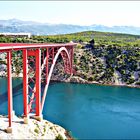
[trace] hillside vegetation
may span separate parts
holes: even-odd
[[[72,41],[75,42],[80,43],[84,42],[88,42],[92,39],[94,38],[97,46],[97,44],[102,46],[103,45],[117,45],[117,47],[119,47],[126,46],[124,47],[132,46],[130,47],[136,46],[140,46],[140,35],[138,35],[122,34],[116,33],[100,32],[92,31],[88,31],[86,32],[82,32],[70,34],[60,35],[41,36],[33,36],[29,39],[30,38],[13,38],[5,37],[2,35],[0,35],[0,42],[14,42],[36,43],[50,42],[51,43],[64,43]]]
[[[81,82],[75,79],[79,77],[83,81],[88,83],[97,82],[103,84],[109,84],[124,85],[139,86],[140,84],[140,36],[136,35],[123,34],[98,32],[90,31],[86,32],[82,32],[73,34],[60,35],[50,36],[33,36],[29,39],[27,38],[18,38],[0,37],[0,42],[17,42],[40,43],[46,42],[51,43],[66,43],[71,41],[76,42],[79,44],[74,48],[74,68],[76,72],[70,81],[72,81]],[[60,73],[60,66],[57,66],[55,72],[55,76],[59,73]],[[66,79],[61,77],[61,81],[66,81]],[[52,79],[58,79],[59,81],[59,77],[55,77],[56,78],[52,77]],[[61,75],[62,77],[63,73],[61,70]],[[93,45],[93,38],[95,42]]]
[[[61,35],[45,36],[35,36],[31,38],[34,40],[36,40],[40,42],[48,42],[63,43],[71,41],[79,43],[85,42],[89,42],[90,40],[94,38],[97,46],[99,45],[99,47],[103,45],[117,45],[117,47],[122,47],[122,46],[126,47],[131,46],[131,47],[136,46],[140,46],[140,36],[136,35],[123,34],[113,33],[101,32],[90,31],[86,32],[82,32],[71,34]]]

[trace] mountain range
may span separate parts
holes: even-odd
[[[97,24],[86,26],[77,25],[65,24],[55,24],[43,23],[31,21],[24,21],[17,19],[10,19],[6,20],[0,20],[0,31],[1,33],[5,32],[16,33],[23,32],[30,33],[34,35],[49,35],[62,34],[66,34],[78,32],[87,31],[96,31],[107,32],[122,33],[131,34],[140,35],[140,27],[128,26],[114,26],[110,27],[102,25],[95,25]]]

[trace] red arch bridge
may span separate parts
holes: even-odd
[[[43,109],[46,96],[48,87],[53,69],[55,65],[57,59],[59,55],[61,55],[64,63],[64,69],[66,73],[71,74],[73,73],[73,67],[72,69],[73,63],[73,48],[76,44],[77,43],[56,44],[37,44],[11,43],[0,43],[0,53],[6,53],[7,55],[6,60],[7,58],[7,79],[8,107],[8,115],[9,125],[7,129],[7,132],[12,132],[12,121],[13,113],[12,92],[12,62],[11,64],[12,58],[12,52],[20,50],[22,52],[23,72],[23,93],[24,119],[24,123],[28,123],[28,120],[31,113],[34,113],[34,118],[40,121],[42,117],[42,111]],[[45,85],[44,91],[45,92],[41,93],[41,84],[42,78]]]

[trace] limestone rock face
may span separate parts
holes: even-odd
[[[74,76],[70,78],[69,81],[69,82],[74,83],[87,83],[87,81],[77,76]]]
[[[29,120],[28,124],[24,124],[23,121],[23,119],[16,116],[14,116],[13,120],[12,129],[12,133],[6,133],[5,130],[7,129],[8,123],[8,118],[3,116],[0,116],[0,130],[1,128],[0,135],[0,140],[3,139],[56,139],[56,137],[60,136],[64,139],[68,139],[68,135],[69,136],[66,130],[60,126],[57,125],[50,122],[46,120],[42,120],[41,122],[38,121],[33,119],[29,119]]]

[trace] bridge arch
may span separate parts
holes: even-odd
[[[24,123],[28,123],[28,117],[30,112],[34,112],[35,110],[35,117],[37,120],[41,120],[41,115],[44,105],[44,103],[46,96],[50,80],[54,67],[60,53],[64,62],[64,69],[67,73],[71,73],[72,75],[72,67],[73,51],[73,47],[77,45],[77,43],[54,44],[42,43],[39,44],[35,43],[30,43],[32,44],[26,43],[0,43],[0,53],[2,53],[6,52],[7,54],[7,79],[8,87],[7,85],[8,97],[8,113],[9,125],[7,129],[7,132],[11,133],[12,131],[12,113],[13,109],[12,90],[12,67],[11,69],[12,63],[11,64],[12,58],[12,52],[15,51],[20,50],[24,53],[22,53],[23,57],[23,101]],[[47,80],[47,85],[46,83],[42,101],[40,96],[41,94],[41,76],[46,76]],[[53,59],[53,63],[51,65],[50,69],[48,69],[48,59],[51,63]],[[45,67],[46,72],[43,72],[43,71]],[[42,64],[41,59],[44,60]],[[46,52],[46,58],[44,59],[45,55]],[[35,65],[30,65],[33,63]],[[43,55],[40,54],[42,53]]]
[[[66,55],[70,66],[71,68],[72,66],[70,56],[70,54],[69,54],[67,49],[65,47],[61,47],[60,50],[59,48],[53,60],[53,62],[50,69],[48,76],[46,85],[45,86],[42,99],[41,104],[41,111],[42,113],[43,109],[46,97],[48,88],[52,74],[54,67],[59,56],[60,54],[61,56],[63,51]],[[64,62],[64,58],[62,56],[62,58]],[[46,61],[46,58],[45,59]]]

